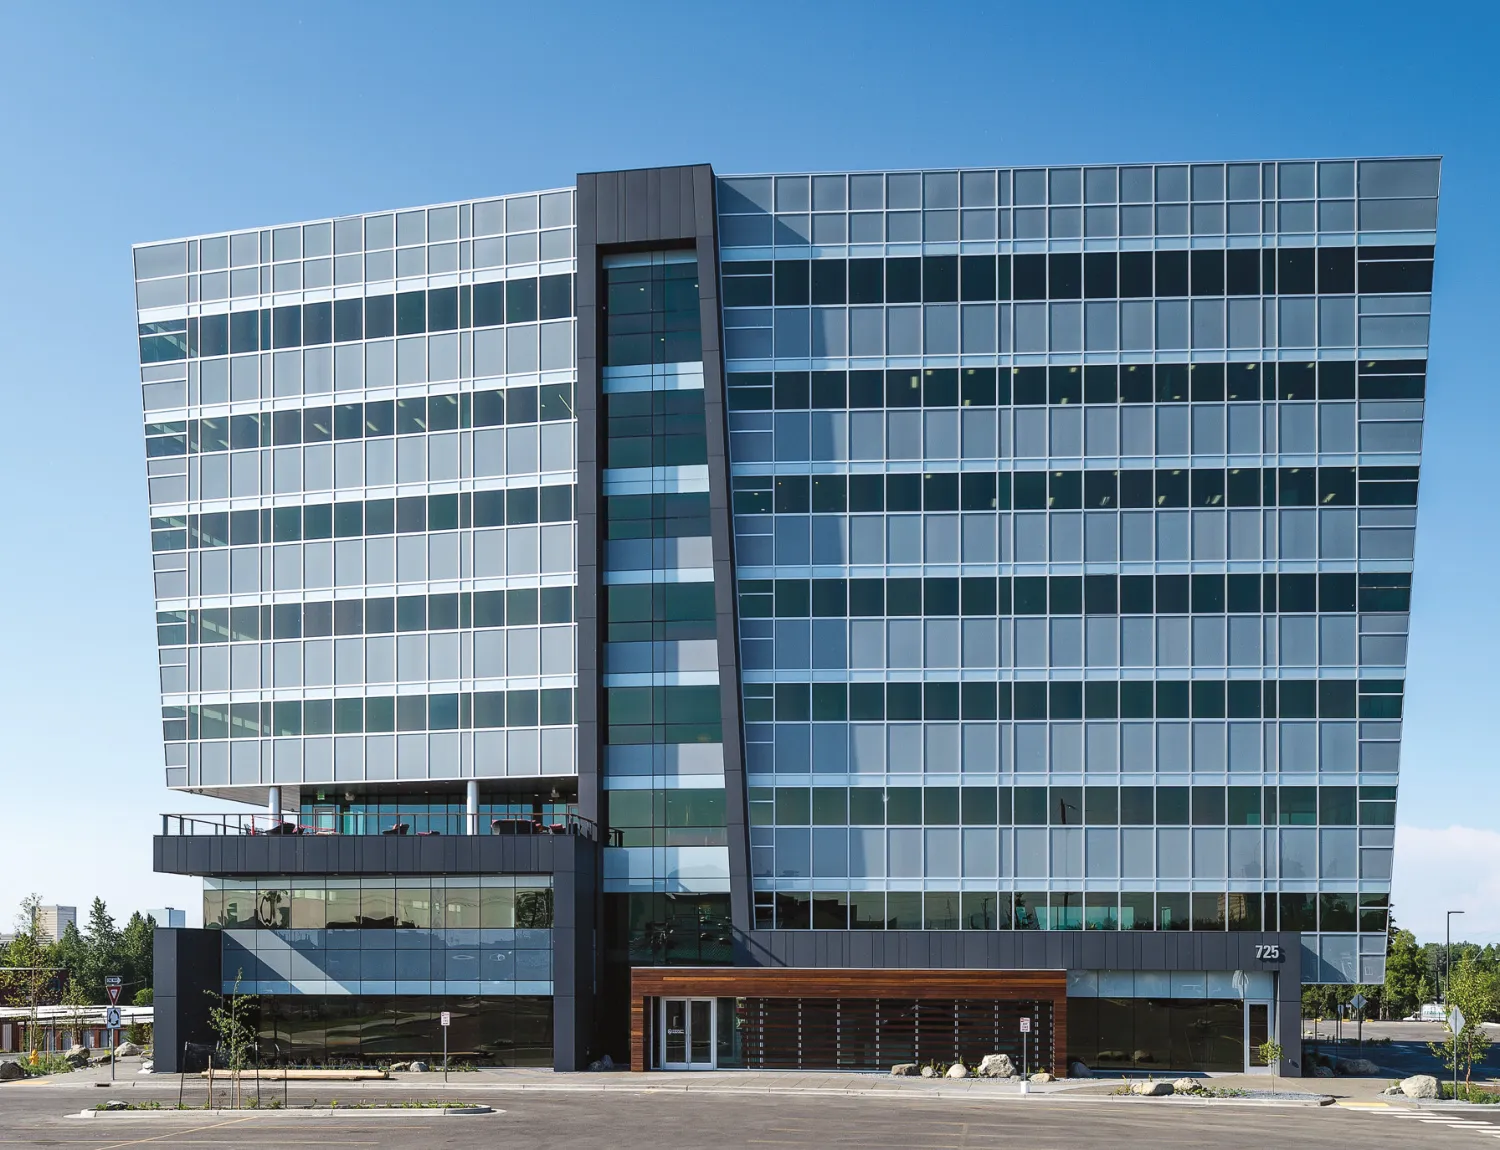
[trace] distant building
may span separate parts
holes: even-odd
[[[71,906],[47,905],[38,907],[36,919],[37,932],[54,942],[59,940],[68,925],[77,926],[77,908]]]
[[[154,919],[157,926],[167,928],[184,928],[186,924],[186,911],[179,909],[167,907],[156,909],[149,909],[143,913],[148,917]]]

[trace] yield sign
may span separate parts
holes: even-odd
[[[119,985],[110,985],[106,987],[111,1006],[118,1006],[121,988]]]

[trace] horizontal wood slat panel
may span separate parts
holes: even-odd
[[[1005,970],[698,967],[638,967],[631,970],[631,1069],[647,1070],[656,1000],[665,997],[740,998],[747,1010],[744,1057],[746,1066],[770,1068],[866,1068],[919,1058],[950,1059],[1005,1051],[1019,1064],[1019,1018],[1031,1013],[1038,1023],[1029,1045],[1032,1065],[1062,1076],[1066,1067],[1066,971],[1056,970]]]
[[[632,971],[632,996],[704,996],[904,998],[1061,998],[1066,996],[1066,971],[915,969],[807,969],[723,967],[636,967]]]

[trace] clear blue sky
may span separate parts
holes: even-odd
[[[720,172],[1436,153],[1445,158],[1400,822],[1396,914],[1428,938],[1440,936],[1442,907],[1467,906],[1467,934],[1500,940],[1500,812],[1495,783],[1497,596],[1494,367],[1481,342],[1496,327],[1497,227],[1485,221],[1500,184],[1492,52],[1500,22],[1489,4],[824,4],[11,4],[0,10],[0,381],[8,427],[0,457],[5,562],[0,565],[0,926],[27,890],[82,907],[100,892],[117,912],[168,903],[193,907],[194,884],[150,874],[149,841],[157,811],[190,805],[162,789],[140,408],[135,372],[129,244],[156,238],[569,184],[578,170],[710,161]]]

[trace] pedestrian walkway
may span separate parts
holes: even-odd
[[[1346,1104],[1345,1108],[1353,1112],[1368,1114],[1378,1118],[1387,1118],[1424,1126],[1444,1127],[1452,1129],[1468,1130],[1492,1140],[1500,1140],[1500,1116],[1490,1119],[1470,1117],[1471,1110],[1456,1107],[1437,1109],[1405,1107],[1397,1105],[1382,1107],[1377,1104]]]

